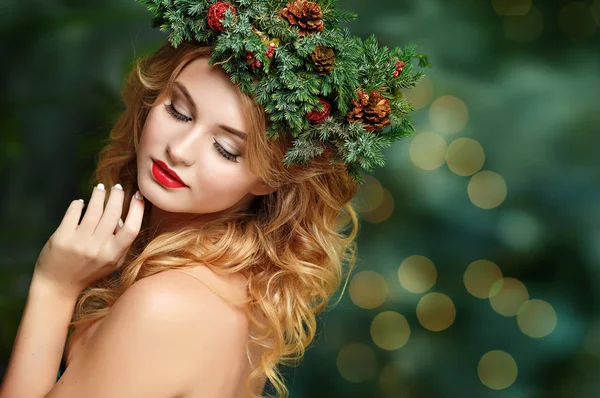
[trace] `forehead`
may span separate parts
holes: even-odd
[[[198,116],[205,120],[208,118],[217,123],[227,124],[234,128],[245,131],[245,115],[243,105],[237,88],[233,82],[231,82],[229,74],[219,66],[209,65],[208,61],[209,57],[203,56],[192,61],[184,67],[178,76],[175,80],[185,86],[190,94],[196,105]],[[172,89],[176,94],[180,91],[175,85]]]

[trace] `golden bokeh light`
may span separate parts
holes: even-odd
[[[352,199],[352,203],[357,212],[369,212],[380,206],[384,199],[384,189],[378,179],[368,174],[364,174],[362,175],[364,182],[358,190],[356,194]]]
[[[445,156],[447,149],[447,144],[444,138],[439,134],[428,132],[424,132],[415,135],[411,140],[409,151],[410,158],[414,165],[424,170],[433,170],[442,166],[445,161]]]
[[[382,201],[378,207],[368,212],[360,213],[361,218],[366,221],[373,224],[380,223],[388,219],[393,214],[394,206],[394,200],[389,190],[384,188],[383,193],[383,197]]]
[[[430,293],[421,298],[417,306],[417,317],[421,325],[428,330],[438,332],[446,329],[451,326],[455,319],[456,315],[456,309],[451,299],[445,294],[433,292],[435,293]]]
[[[533,0],[492,0],[492,6],[495,12],[499,15],[505,16],[510,15],[524,15],[528,13],[531,9]]]
[[[496,207],[503,203],[507,195],[507,187],[501,175],[491,171],[481,171],[470,178],[467,190],[469,198],[474,205],[483,209],[491,209]]]
[[[526,287],[522,282],[514,278],[508,278],[504,278],[493,283],[491,290],[493,294],[489,299],[492,307],[496,312],[504,316],[512,316],[516,315],[523,304],[530,298]]]
[[[388,292],[388,287],[384,278],[378,273],[374,271],[366,270],[355,274],[350,283],[348,289],[351,300],[359,307],[366,309],[372,309],[378,307],[386,300]]]
[[[468,109],[464,102],[455,96],[446,95],[437,98],[430,107],[429,112],[429,120],[434,130],[442,134],[453,134],[459,132],[467,125],[468,119]]]
[[[475,297],[483,299],[487,299],[498,293],[498,291],[492,291],[492,287],[494,283],[502,279],[503,275],[501,269],[494,263],[488,260],[483,259],[472,262],[467,268],[463,278],[465,286],[468,292]]]
[[[337,359],[337,367],[341,376],[348,381],[357,383],[367,380],[375,373],[377,366],[376,358],[372,350],[366,345],[358,343],[352,343],[343,347],[338,354]]]
[[[518,373],[517,364],[511,355],[501,350],[493,350],[483,355],[479,362],[477,370],[479,378],[484,385],[493,390],[500,390],[508,388],[516,381]]]
[[[434,93],[433,88],[433,84],[428,76],[424,76],[413,88],[407,90],[403,90],[403,94],[404,94],[408,102],[412,105],[415,110],[421,109],[431,102],[433,98]]]
[[[424,293],[433,287],[437,279],[437,271],[435,266],[431,260],[424,256],[418,255],[414,255],[406,258],[399,267],[398,272],[398,278],[403,288],[413,293]]]
[[[385,350],[395,350],[400,348],[406,344],[410,335],[410,327],[405,317],[397,312],[391,311],[384,311],[375,317],[371,324],[370,330],[373,341],[376,345]]]
[[[532,299],[527,301],[522,305],[517,314],[517,320],[520,330],[527,336],[535,338],[541,338],[546,336],[553,332],[557,324],[557,316],[555,311],[551,304],[543,300],[537,299]]]
[[[544,26],[542,13],[537,8],[533,7],[528,13],[522,16],[506,16],[503,20],[503,26],[506,37],[509,39],[517,42],[528,43],[535,41],[541,36]]]
[[[558,24],[560,28],[567,37],[573,41],[582,41],[590,38],[595,32],[597,25],[594,16],[594,12],[592,7],[585,3],[580,1],[576,1],[567,4],[558,12]]]
[[[450,170],[456,174],[462,176],[467,176],[477,173],[482,167],[485,160],[485,155],[482,146],[475,140],[468,138],[459,138],[450,143],[447,150],[446,157],[446,162]]]

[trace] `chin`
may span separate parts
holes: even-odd
[[[178,193],[163,187],[150,176],[141,176],[138,174],[137,182],[139,191],[140,191],[144,198],[155,206],[163,210],[176,212],[177,211],[174,207],[177,202],[173,200],[173,195]]]

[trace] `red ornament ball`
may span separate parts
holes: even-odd
[[[237,15],[235,7],[230,4],[226,2],[218,2],[209,7],[207,18],[209,27],[214,30],[220,32],[224,32],[225,29],[222,23],[226,9],[231,9],[234,14]]]
[[[324,111],[320,111],[314,110],[306,114],[308,119],[311,124],[318,124],[324,121],[330,114],[332,106],[328,101],[323,98],[318,99],[320,100],[324,107]]]

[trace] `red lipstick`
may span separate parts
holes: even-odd
[[[152,170],[152,174],[157,181],[162,185],[169,188],[182,188],[186,186],[178,175],[163,162],[159,160],[153,160]]]

